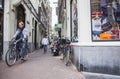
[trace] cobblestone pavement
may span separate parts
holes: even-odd
[[[14,66],[10,67],[6,66],[6,64],[4,62],[0,61],[0,79],[84,79],[82,75],[81,76],[80,72],[76,72],[78,71],[73,67],[75,66],[72,66],[66,67],[63,62],[64,61],[60,60],[61,56],[59,56],[55,57],[50,54],[51,53],[43,54],[42,50],[38,50],[34,52],[29,55],[29,57],[28,61],[24,62],[25,63],[17,62]]]

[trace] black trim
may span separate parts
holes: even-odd
[[[37,21],[35,19],[35,30],[34,37],[35,35],[34,40],[34,45],[36,50],[37,48]]]
[[[93,29],[92,26],[92,9],[91,0],[90,1],[90,16],[91,28],[91,38],[92,42],[96,42],[93,40],[92,29]]]
[[[120,41],[120,40],[94,40],[91,42],[115,42]]]
[[[71,30],[70,28],[71,36],[70,34],[71,40],[72,42],[72,1],[74,0],[71,0],[70,3],[70,26]]]

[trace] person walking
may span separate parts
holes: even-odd
[[[44,50],[44,54],[47,53],[48,46],[49,42],[47,36],[46,36],[42,39],[42,43]]]

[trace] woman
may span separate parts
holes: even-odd
[[[22,47],[22,48],[20,52],[21,60],[24,60],[24,56],[26,51],[25,51],[27,46],[28,38],[28,32],[26,28],[25,29],[23,21],[19,21],[18,26],[18,28],[16,32],[13,37],[13,38],[17,40],[20,39],[21,39],[21,40],[18,45],[20,45],[21,43]]]

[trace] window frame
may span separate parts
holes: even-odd
[[[70,5],[70,17],[71,15],[70,19],[70,23],[71,27],[70,26],[71,30],[70,29],[71,34],[70,37],[71,35],[71,42],[74,43],[78,43],[79,42],[78,39],[79,41],[78,36],[78,28],[77,30],[77,41],[73,41],[73,36],[74,32],[73,34],[73,28],[72,30],[74,22],[73,23],[74,18],[73,20],[73,13],[74,15],[73,10],[74,6],[73,5],[73,1],[75,0],[71,0]],[[77,9],[77,15],[78,13],[78,7]],[[78,20],[78,15],[77,18]],[[76,26],[78,27],[78,25]],[[77,4],[76,5],[77,7]],[[77,22],[78,24],[78,21]]]

